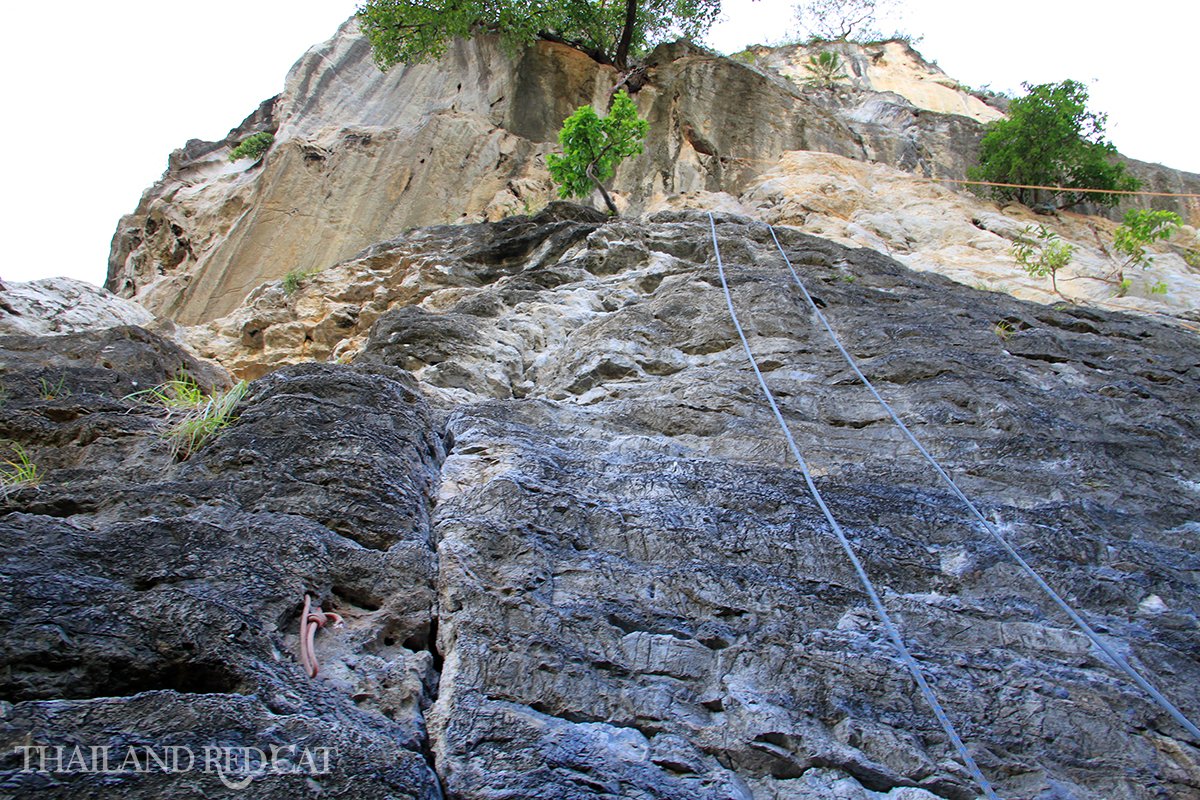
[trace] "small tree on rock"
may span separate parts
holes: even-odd
[[[638,117],[636,105],[623,89],[615,95],[609,114],[601,119],[590,105],[581,106],[565,120],[558,137],[563,154],[550,154],[547,158],[547,165],[554,180],[560,185],[559,194],[561,198],[586,197],[598,188],[610,214],[617,215],[618,211],[604,185],[614,174],[616,168],[625,158],[638,155],[643,151],[643,141],[649,129],[648,122]]]
[[[1172,211],[1133,209],[1127,212],[1121,225],[1114,231],[1113,240],[1114,260],[1118,266],[1111,280],[1118,286],[1118,296],[1122,296],[1128,291],[1130,283],[1125,274],[1126,269],[1133,267],[1147,269],[1153,264],[1146,248],[1153,243],[1169,239],[1182,223],[1181,217]],[[1164,287],[1155,293],[1165,293],[1165,283]]]
[[[830,50],[826,50],[809,57],[809,61],[804,66],[809,75],[805,80],[806,84],[828,89],[832,89],[838,81],[847,77],[843,69],[843,63],[838,53]]]
[[[1032,277],[1050,277],[1053,291],[1059,293],[1057,286],[1057,272],[1069,264],[1073,257],[1074,249],[1071,245],[1063,241],[1053,232],[1042,225],[1026,227],[1014,242],[1011,249],[1017,263]]]

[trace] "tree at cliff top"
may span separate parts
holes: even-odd
[[[1118,195],[1076,191],[1072,189],[1136,190],[1141,182],[1126,174],[1124,165],[1111,159],[1118,151],[1103,137],[1107,115],[1087,110],[1088,91],[1082,83],[1068,80],[1058,84],[1024,85],[1028,95],[1011,101],[1007,118],[991,122],[982,141],[978,166],[969,170],[969,177],[975,180],[1012,184],[1060,187],[1048,193],[1056,208],[1067,208],[1085,201],[1102,205],[1116,205]],[[989,191],[999,200],[1014,200],[1030,206],[1038,202],[1048,194],[1040,190],[1008,187],[994,187]]]
[[[357,11],[362,30],[371,43],[376,63],[385,70],[398,63],[418,63],[439,58],[450,41],[484,32],[498,33],[506,48],[513,52],[539,38],[557,41],[577,47],[599,61],[626,69],[630,55],[670,38],[698,38],[712,25],[720,11],[720,0],[543,0],[367,0]]]
[[[558,137],[564,155],[551,154],[546,158],[550,174],[560,186],[560,198],[587,197],[596,189],[600,191],[609,213],[615,215],[619,212],[603,184],[613,176],[617,165],[627,157],[639,155],[643,149],[642,142],[648,130],[648,122],[638,117],[636,107],[629,95],[623,90],[615,94],[610,113],[601,119],[590,105],[581,106],[565,121]]]
[[[806,0],[796,4],[794,8],[796,19],[801,29],[812,38],[829,41],[837,40],[876,41],[884,37],[877,28],[877,15],[880,10],[885,10],[895,5],[894,0]]]

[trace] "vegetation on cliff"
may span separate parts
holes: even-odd
[[[268,132],[260,132],[251,135],[242,140],[230,153],[229,160],[236,161],[245,158],[257,159],[266,153],[274,142],[274,136]]]
[[[591,0],[569,0],[565,3],[504,1],[494,2],[444,0],[369,0],[357,9],[361,27],[371,44],[376,63],[385,70],[398,63],[418,63],[438,58],[454,38],[468,38],[481,31],[497,32],[508,49],[516,50],[542,38],[565,43],[580,48],[598,61],[625,69],[631,56],[659,42],[676,38],[698,38],[712,25],[720,11],[720,0],[626,0],[622,4]]]
[[[1124,164],[1112,161],[1118,151],[1105,137],[1106,115],[1087,109],[1088,91],[1084,85],[1071,79],[1059,83],[1024,85],[1029,94],[1011,101],[1007,118],[991,122],[981,143],[979,164],[968,173],[975,180],[1019,185],[991,187],[990,193],[999,200],[1014,200],[1031,206],[1048,196],[1044,190],[1022,187],[1035,186],[1059,187],[1048,195],[1054,206],[1065,209],[1085,201],[1110,207],[1118,202],[1118,195],[1071,190],[1094,189],[1126,191],[1139,189],[1140,182],[1126,173]]]
[[[609,114],[601,119],[590,105],[581,106],[565,121],[558,138],[564,154],[550,154],[547,158],[547,166],[551,175],[560,186],[559,194],[561,198],[587,197],[595,190],[599,190],[610,214],[616,215],[618,211],[603,183],[612,178],[616,168],[626,157],[640,155],[649,126],[648,122],[638,117],[637,108],[627,93],[623,90],[615,95]]]
[[[1111,257],[1117,266],[1110,279],[1118,288],[1118,296],[1123,296],[1128,290],[1131,282],[1125,277],[1125,270],[1132,267],[1147,269],[1153,264],[1147,249],[1153,243],[1169,239],[1182,223],[1181,217],[1173,212],[1162,210],[1131,209],[1125,214],[1122,224],[1114,231]],[[1164,295],[1168,290],[1166,284],[1160,281],[1151,286],[1150,292]]]

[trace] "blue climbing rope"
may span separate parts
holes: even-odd
[[[808,489],[822,512],[843,549],[853,565],[856,573],[897,652],[917,684],[920,691],[966,766],[989,800],[1000,800],[969,752],[904,642],[897,628],[886,610],[876,589],[840,525],[832,514],[816,486],[806,463],[761,372],[736,313],[720,253],[713,215],[709,212],[711,233],[720,279],[731,318],[764,395],[798,464]]]
[[[954,494],[964,503],[974,517],[1020,567],[1086,635],[1096,647],[1192,735],[1200,743],[1200,729],[1118,653],[1105,643],[1093,629],[1026,561],[1008,542],[962,491],[951,477],[920,442],[862,372],[851,355],[844,347],[803,283],[779,241],[772,226],[768,225],[771,235],[793,278],[809,306],[833,341],[847,363],[913,445],[946,483]]]

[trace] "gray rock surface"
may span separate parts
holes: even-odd
[[[256,383],[235,427],[191,459],[175,464],[159,433],[163,423],[155,409],[127,398],[128,391],[172,378],[181,367],[208,386],[223,378],[152,334],[130,327],[97,337],[0,338],[9,398],[0,413],[2,435],[21,442],[45,476],[40,486],[7,491],[0,526],[5,546],[1,596],[4,671],[0,677],[0,795],[20,797],[176,797],[188,795],[277,798],[348,792],[366,798],[441,797],[427,758],[421,710],[436,683],[429,646],[433,594],[428,505],[441,446],[411,379],[396,369],[296,367]],[[18,746],[110,747],[114,771],[130,748],[180,748],[196,759],[191,771],[102,774],[90,763],[60,772],[27,769]],[[229,782],[250,778],[249,787],[232,788],[204,764],[208,747],[296,748],[292,758],[327,747],[328,774],[225,767]],[[347,625],[318,635],[316,652],[326,668],[320,680],[310,680],[293,659],[305,590],[343,615]],[[48,402],[28,389],[54,349],[71,362],[60,370],[70,394]]]
[[[344,792],[367,797],[544,798],[974,798],[976,790],[873,618],[864,594],[789,461],[726,315],[704,214],[683,211],[609,223],[588,211],[554,205],[539,217],[414,231],[366,253],[377,278],[410,293],[412,303],[376,314],[355,365],[290,365],[255,382],[237,424],[186,462],[172,464],[152,412],[121,401],[131,370],[168,346],[147,334],[112,366],[114,386],[47,403],[31,393],[47,339],[0,339],[10,392],[0,422],[47,470],[42,487],[10,493],[5,517],[2,741],[5,790],[88,797],[101,783],[21,773],[12,747],[27,741],[321,742],[345,757],[327,777],[262,777],[247,789],[265,797]],[[1150,321],[1073,306],[1041,307],[910,271],[884,257],[780,229],[783,244],[865,371],[1012,542],[1118,648],[1195,720],[1200,682],[1200,502],[1200,361],[1194,332]],[[855,381],[790,284],[764,225],[726,214],[717,223],[737,305],[759,359],[825,495],[979,763],[1004,798],[1185,799],[1200,794],[1200,745],[1117,674],[969,520]],[[294,661],[297,617],[306,588],[349,622],[316,638],[323,674],[310,681]],[[178,776],[119,777],[122,797],[160,797],[183,786]],[[213,775],[187,778],[213,796],[225,791]]]

